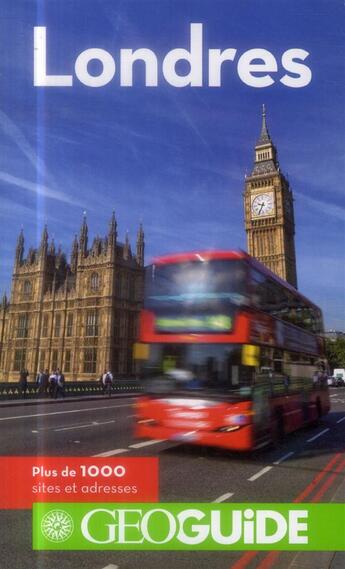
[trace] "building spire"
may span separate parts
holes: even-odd
[[[49,254],[52,256],[55,256],[56,251],[55,248],[55,243],[54,238],[52,238],[49,250]]]
[[[43,230],[41,239],[40,248],[40,254],[44,256],[47,252],[48,248],[48,236],[47,225],[45,225]]]
[[[20,264],[23,260],[24,248],[24,237],[23,228],[21,228],[21,230],[17,240],[16,251],[16,263]]]
[[[272,142],[268,131],[266,120],[266,111],[265,104],[263,104],[262,107],[262,124],[260,136],[257,142],[257,146],[266,145],[264,144],[269,144]]]
[[[126,231],[125,242],[123,252],[123,258],[126,260],[128,260],[131,254],[131,251],[129,239],[129,235],[128,231]]]
[[[136,251],[136,255],[137,261],[140,266],[144,266],[144,252],[145,248],[144,233],[142,223],[140,223],[139,229],[137,234]]]
[[[88,240],[88,228],[86,216],[86,212],[84,210],[83,216],[83,220],[80,231],[79,244],[80,251],[81,255],[86,256],[87,252]]]
[[[279,172],[279,166],[276,148],[270,136],[267,125],[266,118],[266,110],[265,105],[262,105],[262,123],[260,135],[255,146],[255,160],[254,167],[250,175],[251,176],[270,174],[274,172]]]
[[[78,248],[79,250],[77,234],[75,235],[72,246],[71,257],[70,261],[71,269],[72,273],[76,273],[77,269],[78,259]]]
[[[108,243],[110,247],[110,248],[114,248],[116,244],[117,236],[117,224],[115,215],[115,211],[113,210],[109,225],[108,239]]]

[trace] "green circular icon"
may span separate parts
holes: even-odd
[[[61,510],[51,510],[43,516],[41,523],[41,530],[44,537],[48,540],[55,543],[63,542],[67,540],[72,534],[74,529],[74,525],[73,520],[69,513],[65,511]]]

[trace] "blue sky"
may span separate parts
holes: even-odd
[[[133,243],[139,222],[143,221],[147,243],[146,260],[157,254],[201,248],[246,248],[242,196],[245,174],[252,168],[254,144],[260,129],[262,103],[266,104],[270,134],[277,147],[282,170],[287,173],[295,196],[296,243],[299,289],[323,308],[327,328],[345,329],[344,316],[345,205],[344,200],[344,38],[342,28],[344,9],[342,0],[135,0],[45,0],[2,0],[0,16],[0,191],[0,290],[9,290],[16,238],[23,225],[27,246],[36,246],[46,222],[50,236],[68,252],[86,209],[91,236],[105,233],[112,208],[116,211],[120,239],[128,230]],[[110,51],[119,67],[119,48],[151,48],[161,62],[168,50],[189,46],[189,27],[191,22],[204,24],[204,50],[236,48],[240,54],[249,49],[261,47],[271,51],[278,61],[286,49],[301,48],[311,53],[307,62],[313,73],[312,83],[303,88],[291,89],[276,81],[271,87],[256,89],[241,83],[235,63],[224,66],[222,87],[175,88],[166,83],[160,72],[158,88],[144,87],[142,71],[137,69],[133,88],[119,87],[118,69],[112,82],[101,88],[85,87],[76,78],[72,88],[38,88],[33,86],[33,26],[47,26],[49,72],[57,74],[73,74],[75,58],[85,49],[96,47]]]

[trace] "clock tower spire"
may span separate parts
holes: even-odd
[[[245,224],[247,235],[247,245],[249,254],[255,257],[280,277],[297,287],[296,263],[294,238],[295,230],[293,204],[293,195],[288,181],[280,171],[276,148],[271,138],[267,127],[265,106],[263,104],[262,113],[262,125],[260,135],[255,146],[255,157],[254,164],[251,174],[245,180],[244,204],[245,210]]]

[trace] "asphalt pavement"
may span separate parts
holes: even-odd
[[[244,455],[208,448],[188,446],[166,441],[134,441],[133,436],[133,397],[96,398],[60,401],[55,404],[44,402],[38,405],[0,406],[0,455],[99,456],[155,456],[159,457],[160,483],[160,500],[164,502],[292,502],[302,496],[302,501],[342,502],[344,498],[344,473],[337,470],[338,462],[331,468],[327,468],[336,455],[344,456],[345,440],[345,388],[330,389],[332,410],[318,425],[289,435],[279,447]],[[204,552],[33,552],[31,548],[31,511],[17,511],[0,511],[0,556],[2,568],[51,569],[154,569],[162,566],[166,569],[294,569],[339,569],[344,566],[344,554],[334,552],[317,554],[289,552],[280,553]]]

